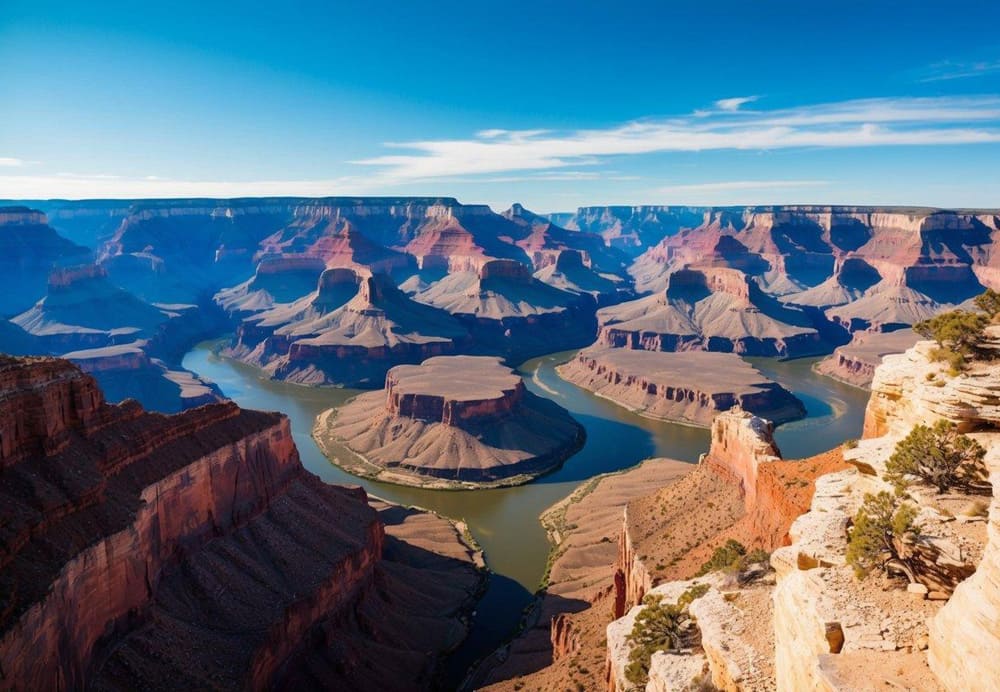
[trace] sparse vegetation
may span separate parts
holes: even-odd
[[[857,577],[861,580],[877,568],[889,574],[904,574],[910,583],[916,582],[916,563],[911,547],[920,530],[915,521],[918,510],[911,504],[903,502],[891,493],[884,491],[877,495],[865,494],[864,501],[853,518],[853,525],[849,531],[849,540],[846,558],[849,565],[853,567]]]
[[[953,310],[915,324],[912,328],[921,336],[935,340],[939,347],[934,355],[935,359],[947,362],[952,375],[956,375],[965,369],[968,359],[981,355],[980,345],[984,338],[984,330],[991,319],[986,314],[962,310]]]
[[[902,440],[897,444],[894,452],[886,464],[886,479],[895,484],[898,492],[902,492],[912,477],[933,486],[942,494],[955,486],[973,487],[982,482],[985,476],[984,458],[986,450],[974,440],[958,432],[957,426],[949,421],[941,420],[931,426],[919,424]]]
[[[770,554],[764,550],[756,549],[748,552],[745,546],[734,539],[728,539],[724,545],[716,549],[710,559],[703,564],[695,576],[702,576],[711,572],[722,570],[731,571],[738,571],[746,569],[750,565],[760,563],[768,564]]]
[[[632,647],[625,673],[629,682],[642,686],[648,681],[649,666],[652,654],[658,651],[678,650],[689,647],[697,643],[698,633],[696,622],[688,611],[690,604],[707,593],[709,585],[695,585],[686,590],[674,604],[664,603],[662,597],[650,594],[643,599],[645,607],[637,616],[628,640]]]
[[[847,450],[851,450],[857,448],[859,441],[856,439],[849,439],[844,441],[842,445],[843,449]]]
[[[986,313],[991,320],[994,320],[1000,312],[1000,293],[992,289],[988,289],[983,293],[974,299],[975,306]]]

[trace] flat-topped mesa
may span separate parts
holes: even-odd
[[[583,251],[577,250],[560,250],[556,256],[555,261],[555,266],[557,271],[566,272],[591,266],[590,258]]]
[[[104,268],[96,264],[83,264],[73,266],[53,269],[48,275],[47,284],[49,291],[70,289],[75,285],[84,283],[96,279],[106,279],[108,275]]]
[[[510,414],[521,401],[525,392],[523,381],[510,369],[493,367],[496,360],[463,356],[430,358],[419,365],[404,365],[393,368],[386,375],[386,409],[392,415],[436,422],[457,427],[472,426]]]
[[[662,298],[664,303],[671,297],[685,298],[700,291],[725,294],[732,296],[749,304],[751,291],[749,277],[740,270],[714,267],[707,268],[687,268],[679,270],[671,275],[666,291]]]
[[[855,332],[850,343],[836,348],[833,354],[816,364],[813,368],[819,373],[858,387],[869,388],[877,368],[885,356],[904,352],[918,341],[919,337],[910,328],[891,332]]]
[[[43,212],[25,207],[4,207],[0,206],[0,226],[31,225],[47,225],[48,221],[46,216]]]
[[[748,507],[753,506],[756,500],[758,470],[761,463],[781,460],[781,454],[773,438],[774,427],[772,423],[737,407],[718,415],[712,423],[711,447],[702,462],[737,481]]]
[[[593,346],[579,352],[573,360],[557,369],[563,378],[647,417],[671,420],[708,427],[719,413],[737,406],[780,424],[803,417],[806,413],[803,404],[784,388],[768,379],[748,363],[735,354],[703,352],[661,352]]]
[[[431,487],[494,487],[524,483],[559,466],[583,444],[584,430],[562,407],[527,391],[520,377],[494,357],[449,356],[426,359],[421,365],[400,365],[387,372],[385,390],[362,394],[336,410],[331,409],[319,415],[312,435],[330,459],[355,474],[393,483]]]
[[[523,283],[530,283],[532,279],[531,269],[528,266],[518,261],[505,259],[490,259],[481,263],[477,272],[480,280],[484,281],[496,278],[501,278]]]

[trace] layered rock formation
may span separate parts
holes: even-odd
[[[612,348],[594,346],[579,352],[573,360],[557,368],[558,373],[566,380],[650,418],[671,420],[708,427],[718,413],[738,406],[747,411],[770,420],[777,424],[804,417],[806,412],[802,403],[780,385],[770,380],[735,354],[700,352],[678,353]]]
[[[59,235],[50,225],[42,212],[22,206],[0,206],[0,293],[0,315],[7,316],[15,315],[29,308],[46,293],[46,278],[53,268],[91,261],[91,251]]]
[[[320,276],[327,266],[323,259],[307,255],[267,256],[258,263],[253,277],[242,283],[218,292],[214,297],[214,302],[231,316],[241,318],[273,308],[279,304],[291,303],[315,290]]]
[[[601,235],[609,246],[619,248],[632,256],[640,254],[643,250],[664,238],[675,234],[684,228],[696,227],[703,219],[704,209],[697,207],[673,206],[610,206],[606,207],[582,207],[573,215],[558,220],[567,228]]]
[[[593,478],[583,484],[568,497],[547,509],[540,517],[552,547],[544,591],[529,616],[525,631],[504,650],[487,659],[473,675],[470,682],[474,688],[504,690],[519,684],[528,689],[565,689],[579,683],[587,689],[598,689],[603,683],[604,647],[596,645],[603,638],[609,610],[614,606],[614,582],[611,568],[618,554],[622,511],[628,502],[648,494],[650,489],[671,483],[692,470],[692,464],[668,459],[651,459],[634,468]]]
[[[319,416],[313,434],[328,457],[351,472],[389,482],[412,485],[446,486],[460,483],[472,486],[520,484],[555,468],[582,445],[585,431],[562,408],[527,391],[520,377],[495,358],[464,356],[430,358],[418,366],[400,365],[387,372],[385,389],[360,395],[338,410],[329,410]]]
[[[958,305],[996,282],[995,255],[992,249],[998,227],[996,211],[958,212],[929,209],[838,207],[754,207],[706,210],[701,223],[664,239],[641,256],[630,269],[639,291],[663,290],[673,273],[689,265],[734,268],[751,275],[764,290],[791,305],[810,307],[849,330],[893,330],[913,324],[948,306]]]
[[[110,282],[106,272],[100,265],[89,264],[53,270],[49,275],[46,295],[32,308],[13,318],[14,323],[36,338],[46,353],[60,353],[86,348],[96,348],[151,336],[169,319],[178,314],[145,302]]]
[[[634,296],[626,281],[617,275],[599,272],[592,265],[588,266],[583,254],[576,250],[561,250],[556,255],[554,261],[535,272],[534,277],[542,282],[564,291],[576,294],[590,294],[599,306],[611,305]]]
[[[141,340],[127,344],[68,352],[61,356],[79,366],[82,371],[91,375],[97,380],[107,400],[113,403],[120,402],[130,398],[138,400],[146,409],[163,413],[173,413],[222,400],[223,396],[217,386],[182,368],[171,368],[161,359],[149,356],[149,343]]]
[[[668,288],[663,292],[598,311],[599,332],[598,341],[601,345],[659,351],[706,350],[755,355],[792,357],[822,352],[829,348],[832,335],[821,333],[807,314],[783,306],[762,292],[756,284],[740,271],[726,268],[687,268],[671,273]]]
[[[65,360],[5,358],[0,365],[0,511],[3,529],[0,547],[0,664],[6,681],[17,689],[173,687],[177,688],[348,687],[354,689],[407,689],[431,687],[439,654],[454,647],[464,628],[456,621],[481,586],[471,551],[443,548],[429,561],[427,543],[404,541],[416,512],[386,506],[378,512],[367,504],[363,491],[327,486],[302,468],[284,416],[238,409],[234,404],[214,404],[171,417],[146,413],[134,402],[108,406],[94,381]],[[457,533],[428,527],[444,547],[458,542]],[[424,591],[410,606],[387,608],[387,600],[409,599],[413,589]],[[427,587],[442,578],[454,586],[436,590]],[[381,623],[375,630],[363,624],[375,616]],[[415,627],[436,620],[440,626]]]
[[[381,384],[388,369],[396,364],[417,363],[431,356],[454,353],[468,343],[469,335],[461,324],[445,312],[412,300],[400,291],[386,275],[368,275],[349,269],[327,269],[320,277],[316,290],[291,303],[276,306],[245,318],[238,328],[234,341],[226,354],[262,368],[274,378],[305,384],[329,384],[372,387]]]
[[[542,282],[532,276],[528,265],[509,260],[489,260],[476,270],[451,273],[415,295],[415,300],[440,308],[455,316],[471,333],[478,352],[506,356],[512,363],[554,351],[584,346],[592,341],[595,328],[594,313],[597,304],[590,293],[572,293]]]
[[[858,387],[870,387],[876,368],[880,365],[884,356],[902,352],[914,345],[919,337],[911,330],[905,329],[892,332],[855,332],[850,343],[837,348],[831,356],[816,364],[815,370],[820,373]]]

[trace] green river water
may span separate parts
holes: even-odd
[[[555,353],[527,361],[518,368],[530,390],[562,404],[587,430],[586,445],[555,472],[526,485],[512,488],[466,491],[429,490],[391,485],[351,476],[330,463],[319,451],[310,434],[315,416],[324,409],[341,405],[359,390],[305,387],[260,379],[258,370],[214,355],[214,342],[205,342],[185,356],[183,366],[215,382],[227,396],[246,408],[283,411],[290,418],[293,434],[305,467],[328,482],[363,485],[369,493],[397,503],[428,508],[448,517],[465,520],[484,551],[493,576],[475,615],[470,636],[449,662],[451,680],[461,679],[461,671],[502,643],[517,628],[524,608],[531,603],[545,568],[549,547],[538,517],[542,511],[571,492],[577,485],[594,475],[627,468],[650,456],[661,456],[693,462],[709,447],[709,433],[705,429],[646,419],[560,379],[554,367],[572,357],[574,351]],[[846,439],[860,437],[867,392],[815,374],[811,368],[814,359],[792,360],[748,359],[760,370],[795,393],[807,405],[808,417],[779,427],[775,436],[785,458],[799,458],[828,450]]]

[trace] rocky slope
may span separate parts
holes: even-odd
[[[569,362],[557,368],[558,373],[566,380],[650,418],[671,420],[708,427],[717,414],[737,406],[778,424],[805,417],[805,407],[793,395],[734,354],[701,352],[673,353],[594,346],[581,351]]]
[[[400,365],[387,372],[385,389],[360,395],[338,410],[328,410],[318,417],[313,435],[329,458],[354,473],[394,483],[440,487],[462,484],[472,487],[521,484],[557,467],[583,444],[584,430],[563,408],[526,390],[520,377],[493,357],[456,356],[431,358],[418,365]]]
[[[914,345],[919,338],[910,328],[891,332],[857,332],[853,334],[851,343],[836,348],[833,354],[817,364],[814,369],[820,373],[859,387],[869,387],[876,369],[881,363],[884,356],[902,352]]]
[[[0,546],[0,662],[5,680],[22,689],[222,688],[271,687],[320,688],[343,684],[353,689],[407,689],[431,687],[439,654],[455,646],[465,630],[457,619],[481,587],[471,551],[452,549],[458,534],[431,528],[444,547],[427,560],[430,545],[406,540],[417,513],[392,507],[370,508],[362,491],[327,486],[302,468],[284,416],[238,409],[234,404],[215,404],[172,416],[146,413],[135,402],[107,405],[94,381],[65,360],[5,358],[0,365],[0,511],[3,529]],[[410,602],[406,607],[388,607],[395,598]],[[402,633],[420,629],[419,641]],[[452,587],[432,589],[443,578]],[[379,676],[369,672],[381,658]]]
[[[509,260],[491,260],[483,263],[476,271],[463,271],[451,273],[414,295],[414,300],[442,309],[455,316],[469,331],[479,353],[504,356],[511,362],[518,363],[528,358],[550,352],[583,346],[592,342],[595,328],[594,316],[596,301],[589,292],[570,292],[542,282],[532,276],[527,265]]]
[[[742,272],[729,268],[685,268],[672,273],[665,291],[619,305],[601,309],[598,313],[599,330],[598,343],[608,346],[659,351],[706,350],[755,355],[791,357],[823,352],[832,347],[830,341],[835,336],[818,330],[809,315],[783,306],[767,295]]]
[[[400,291],[386,275],[369,275],[349,268],[324,270],[314,291],[291,303],[277,305],[243,319],[226,354],[261,368],[272,377],[297,383],[371,387],[381,384],[389,368],[397,364],[418,363],[431,356],[454,353],[469,343],[468,333],[459,322],[442,310],[412,300]]]
[[[682,229],[696,227],[703,219],[704,209],[697,207],[673,206],[610,206],[606,207],[580,207],[575,214],[559,218],[558,222],[567,228],[601,235],[609,246],[619,248],[633,257],[665,237],[672,236]]]
[[[963,212],[927,209],[844,207],[753,207],[705,210],[701,223],[665,238],[645,252],[630,269],[639,291],[663,290],[672,274],[688,265],[732,268],[746,273],[764,290],[789,304],[809,307],[851,330],[891,330],[910,325],[946,307],[960,304],[997,281],[996,254],[993,249],[1000,217],[995,211]]]
[[[91,251],[61,236],[49,225],[46,217],[42,212],[22,206],[0,206],[0,293],[0,315],[5,316],[15,315],[29,308],[46,293],[46,278],[53,268],[91,261]]]
[[[148,342],[141,340],[127,344],[68,352],[62,356],[96,379],[109,402],[116,403],[130,398],[137,399],[146,409],[163,413],[174,413],[224,399],[217,386],[182,368],[171,368],[162,359],[150,357]]]
[[[702,635],[699,647],[678,655],[654,654],[647,690],[687,684],[699,673],[719,688],[745,690],[850,690],[886,687],[927,690],[1000,689],[995,670],[1000,648],[1000,581],[997,577],[997,485],[1000,480],[1000,416],[995,405],[1000,385],[993,362],[975,362],[962,376],[949,376],[944,365],[932,359],[933,342],[921,342],[902,354],[887,356],[876,371],[865,423],[865,439],[842,451],[848,466],[818,477],[809,507],[787,530],[792,543],[773,552],[770,563],[777,572],[773,585],[747,586],[723,577],[706,577],[707,594],[690,607]],[[846,563],[846,529],[865,494],[893,489],[884,479],[885,465],[896,444],[915,425],[943,419],[955,422],[987,449],[986,463],[993,489],[988,512],[968,509],[983,502],[961,490],[940,494],[919,485],[908,488],[908,500],[917,506],[920,535],[911,548],[920,559],[915,582],[906,588],[877,572],[860,581]],[[630,646],[626,639],[638,609],[608,629],[609,678],[612,689],[625,689],[624,668]],[[674,596],[695,582],[669,582],[650,591]],[[759,590],[766,593],[769,607],[754,606]],[[642,580],[632,576],[636,597],[644,590]],[[762,656],[761,643],[773,647],[773,659]],[[633,554],[649,549],[632,545]]]

